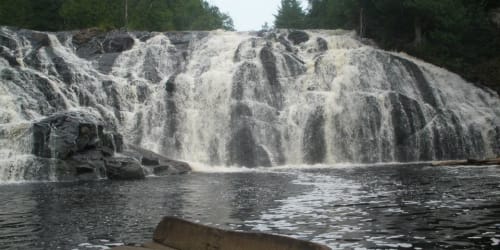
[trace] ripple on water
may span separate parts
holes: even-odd
[[[254,230],[282,234],[324,243],[335,249],[397,248],[402,249],[481,248],[485,249],[498,247],[500,236],[500,197],[491,193],[499,192],[500,168],[439,168],[392,166],[329,168],[323,167],[316,169],[310,168],[294,169],[290,168],[218,173],[193,173],[189,175],[149,179],[137,182],[107,182],[55,183],[0,186],[0,223],[0,249],[106,249],[118,244],[138,243],[150,240],[154,227],[164,215],[178,216],[210,225],[239,230]]]

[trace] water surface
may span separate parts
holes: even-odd
[[[0,249],[105,249],[113,245],[138,243],[150,240],[155,226],[164,215],[172,215],[226,228],[248,231],[262,231],[281,234],[324,243],[335,249],[366,248],[389,249],[431,249],[435,248],[466,249],[493,249],[499,247],[500,235],[500,167],[356,166],[337,166],[317,168],[289,168],[219,173],[193,173],[188,175],[149,179],[142,181],[120,182],[41,183],[6,185],[0,186]]]

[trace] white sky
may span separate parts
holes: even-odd
[[[262,26],[266,21],[272,27],[274,20],[274,16],[277,12],[281,0],[208,0],[209,3],[218,7],[221,11],[230,15],[234,22],[235,29],[239,31],[260,30]],[[306,0],[300,0],[303,2],[303,6],[306,6]]]

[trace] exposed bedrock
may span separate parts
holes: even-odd
[[[79,111],[61,112],[33,124],[33,155],[46,160],[37,160],[42,169],[54,170],[56,179],[66,180],[77,179],[92,179],[107,178],[117,180],[132,180],[145,178],[149,168],[153,168],[152,172],[156,175],[179,174],[188,172],[192,169],[188,164],[170,159],[138,147],[128,145],[125,151],[123,137],[118,133],[106,131],[104,121],[97,115]]]
[[[105,32],[95,29],[65,32],[41,32],[0,27],[0,144],[0,155],[7,159],[0,166],[0,181],[22,180],[38,171],[40,178],[70,179],[75,178],[141,178],[145,175],[179,174],[190,171],[189,165],[171,159],[179,159],[204,165],[258,167],[312,164],[407,162],[472,158],[477,159],[494,158],[500,154],[500,98],[496,92],[467,82],[457,75],[404,54],[384,51],[360,41],[354,32],[338,30],[276,30],[261,32],[133,32],[119,31]],[[33,157],[47,168],[34,169],[38,165],[26,159]],[[26,132],[28,124],[35,124]]]
[[[160,176],[175,174],[183,174],[187,173],[191,171],[190,165],[184,162],[171,159],[157,153],[132,145],[126,145],[127,149],[122,153],[135,159],[141,163],[141,164],[155,175]]]

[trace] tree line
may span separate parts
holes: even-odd
[[[216,7],[203,0],[1,0],[0,5],[0,25],[6,25],[45,31],[70,30],[94,27],[98,27],[106,30],[126,27],[133,30],[159,31],[176,30],[207,30],[220,29],[233,30],[233,21],[227,14],[223,13]]]
[[[282,0],[274,25],[278,28],[306,29],[357,29],[359,36],[374,39],[378,45],[386,49],[403,51],[435,64],[445,67],[460,74],[469,80],[500,87],[500,30],[498,25],[491,21],[492,11],[500,9],[500,1],[496,0],[308,0],[308,7],[305,11],[297,0]]]

